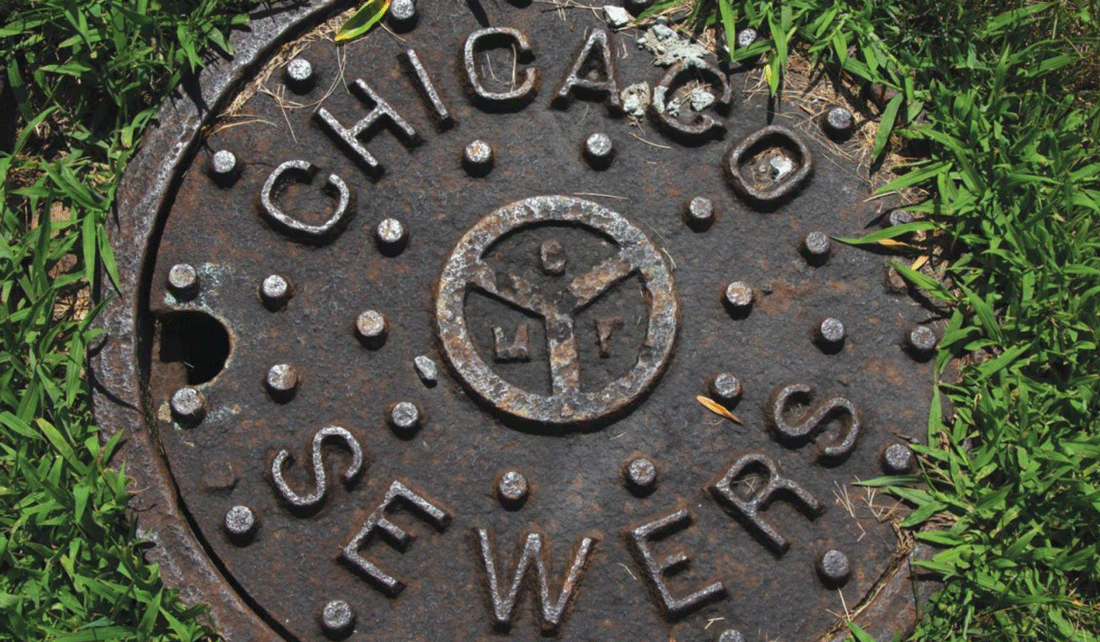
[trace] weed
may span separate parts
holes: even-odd
[[[196,71],[213,52],[229,54],[225,33],[230,26],[243,23],[242,2],[163,0],[39,0],[0,2],[0,53],[7,92],[0,97],[14,112],[3,117],[18,119],[18,135],[0,145],[0,370],[0,638],[24,640],[199,639],[207,635],[199,622],[200,608],[185,608],[160,582],[157,568],[143,562],[126,515],[126,475],[105,466],[117,442],[101,444],[90,414],[84,352],[97,338],[88,294],[101,268],[110,281],[116,277],[104,226],[121,171],[161,100],[183,79]]]

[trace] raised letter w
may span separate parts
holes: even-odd
[[[497,570],[495,544],[487,529],[477,528],[475,532],[487,578],[495,626],[504,632],[510,629],[516,606],[532,563],[537,581],[539,604],[539,623],[545,632],[556,633],[565,620],[587,566],[589,556],[596,543],[595,539],[588,537],[582,538],[573,553],[571,562],[556,601],[551,598],[549,583],[550,568],[548,548],[544,546],[543,535],[536,533],[528,533],[524,536],[520,558],[513,568],[511,583],[505,594],[501,589]]]

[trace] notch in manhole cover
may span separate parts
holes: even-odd
[[[102,424],[128,431],[127,468],[147,490],[133,500],[169,579],[212,603],[217,624],[232,638],[454,640],[547,636],[565,640],[807,640],[842,635],[845,610],[880,633],[912,621],[907,549],[892,528],[903,508],[858,485],[858,480],[912,469],[906,441],[920,439],[930,396],[933,345],[921,307],[882,285],[882,258],[830,241],[830,236],[855,236],[874,215],[865,185],[812,118],[779,113],[774,124],[747,71],[727,72],[662,24],[643,33],[612,33],[589,12],[494,4],[488,28],[463,3],[407,3],[401,6],[401,40],[380,32],[339,49],[315,33],[294,41],[331,7],[302,8],[258,24],[242,51],[274,51],[206,75],[208,113],[177,102],[127,174],[114,242],[123,273],[122,296],[104,318],[111,333],[96,370],[110,395],[97,408]],[[677,46],[689,59],[652,64]]]

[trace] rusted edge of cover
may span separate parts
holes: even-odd
[[[917,543],[910,554],[901,559],[894,569],[885,576],[861,612],[853,617],[852,621],[872,634],[877,642],[892,642],[895,632],[903,632],[907,636],[913,631],[915,624],[921,613],[921,605],[925,603],[933,592],[942,587],[939,583],[931,579],[916,566],[917,561],[931,559],[935,551],[927,544]],[[843,642],[851,637],[849,630],[845,627],[826,637],[827,642]]]
[[[221,59],[203,69],[198,78],[186,83],[160,107],[155,125],[146,134],[120,184],[112,214],[107,224],[118,268],[119,290],[113,293],[107,284],[99,295],[110,299],[95,324],[105,331],[105,339],[89,357],[95,415],[105,441],[121,430],[126,432],[111,465],[123,467],[132,480],[130,507],[136,519],[138,534],[154,544],[145,557],[158,564],[165,583],[178,589],[185,603],[209,602],[214,626],[225,638],[236,641],[283,639],[248,606],[213,563],[191,529],[178,500],[177,491],[150,428],[152,412],[141,387],[139,326],[142,283],[158,232],[181,171],[201,144],[198,132],[218,114],[241,83],[256,70],[273,48],[331,14],[337,0],[302,0],[268,6],[253,14],[246,31],[235,32],[230,39],[236,52],[230,60]]]

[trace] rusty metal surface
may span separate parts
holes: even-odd
[[[103,425],[130,431],[126,462],[147,490],[134,503],[174,582],[215,603],[214,619],[232,638],[448,640],[549,637],[565,640],[811,640],[835,636],[847,610],[881,636],[911,620],[906,559],[890,521],[902,509],[854,483],[913,466],[906,443],[922,436],[932,386],[927,312],[884,284],[883,258],[828,239],[858,234],[879,215],[863,181],[814,118],[791,112],[769,118],[753,69],[723,70],[712,61],[656,68],[631,29],[613,34],[589,11],[487,4],[481,17],[464,3],[405,3],[391,22],[401,39],[380,31],[341,49],[314,38],[230,121],[198,138],[199,111],[183,112],[149,140],[126,180],[114,239],[125,276],[120,300],[105,318],[110,337],[95,366],[103,391],[96,408]],[[268,43],[301,29],[327,5],[278,15]],[[653,90],[649,108],[630,104],[628,86],[644,82]],[[706,394],[744,422],[726,420],[695,401]],[[207,102],[223,106],[233,94],[224,76]]]
[[[137,521],[138,534],[153,544],[145,556],[159,565],[162,579],[179,590],[184,601],[208,603],[216,625],[241,641],[276,639],[276,635],[227,581],[192,529],[154,435],[145,384],[147,377],[139,352],[148,338],[143,323],[148,254],[153,249],[168,199],[174,189],[183,165],[191,159],[200,143],[196,132],[226,103],[232,89],[247,73],[254,73],[260,60],[284,38],[291,38],[332,11],[331,3],[292,3],[254,15],[247,33],[234,36],[235,57],[228,61],[215,61],[160,108],[157,121],[132,159],[118,191],[116,215],[107,223],[119,273],[118,290],[105,293],[110,300],[95,322],[106,332],[104,341],[93,349],[90,359],[96,417],[106,440],[120,430],[126,433],[116,458],[133,480],[131,506]]]
[[[680,314],[673,279],[663,257],[642,231],[614,212],[591,201],[561,196],[527,198],[497,210],[480,221],[461,238],[442,269],[435,298],[435,320],[440,348],[458,379],[496,410],[532,423],[537,427],[582,426],[620,412],[652,387],[665,369],[673,349]],[[551,381],[550,394],[540,394],[523,389],[498,376],[480,355],[465,318],[466,300],[471,291],[488,295],[542,321]],[[609,291],[636,274],[641,279],[648,314],[641,324],[646,328],[637,360],[626,373],[601,387],[583,388],[576,316]],[[610,253],[586,272],[574,276],[556,292],[549,293],[522,276],[500,271],[485,261],[493,246],[508,236],[548,225],[584,230],[604,237]],[[568,276],[562,245],[552,238],[540,246],[541,271],[553,277]],[[606,346],[620,317],[597,318],[601,344]],[[524,347],[523,354],[495,360],[529,360],[530,347]],[[557,251],[548,250],[552,242]]]

